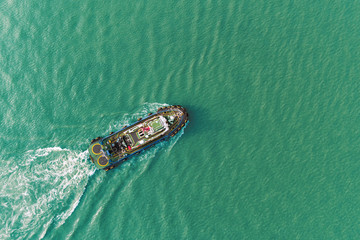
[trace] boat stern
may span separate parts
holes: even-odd
[[[89,152],[90,158],[91,160],[98,169],[103,169],[109,166],[110,166],[110,162],[105,151],[104,151],[100,141],[95,141],[91,143],[88,150]]]

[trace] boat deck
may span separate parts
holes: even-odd
[[[153,144],[156,144],[159,140],[166,139],[173,136],[183,127],[187,121],[187,113],[185,109],[178,105],[176,106],[172,106],[159,108],[156,114],[149,114],[145,119],[138,119],[138,121],[132,125],[114,133],[110,133],[107,137],[94,139],[89,147],[90,158],[98,168],[107,170],[111,169],[120,164],[136,153],[139,153]]]

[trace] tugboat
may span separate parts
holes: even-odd
[[[149,112],[148,116],[143,119],[139,118],[137,122],[129,126],[125,126],[120,130],[116,132],[111,132],[110,135],[93,139],[89,147],[89,152],[90,158],[97,168],[108,171],[119,165],[131,157],[152,146],[175,135],[184,127],[188,120],[188,113],[184,107],[177,105],[160,107],[155,114]]]

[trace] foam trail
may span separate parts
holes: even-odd
[[[0,239],[14,238],[21,239],[33,237],[35,234],[39,234],[40,239],[44,236],[49,225],[53,223],[58,226],[62,225],[75,209],[83,193],[89,177],[96,171],[87,160],[87,151],[80,152],[58,147],[51,147],[32,150],[25,153],[21,161],[14,159],[7,160],[5,165],[12,166],[11,168],[2,168],[2,173],[0,177],[2,184],[0,188],[0,194],[2,211],[0,213]],[[71,202],[71,204],[62,204],[64,203]]]
[[[74,211],[79,204],[90,176],[95,173],[95,168],[88,159],[88,151],[76,151],[55,146],[55,147],[42,148],[28,151],[22,156],[15,159],[2,160],[2,165],[0,171],[0,180],[2,184],[0,186],[0,239],[27,239],[32,238],[43,239],[51,225],[58,227],[64,224]],[[150,112],[155,113],[159,107],[167,106],[169,104],[151,103],[145,103],[139,108],[134,110],[135,114],[124,114],[119,120],[112,123],[106,131],[104,135],[110,131],[119,130],[122,126],[132,124],[138,117],[145,117]],[[131,165],[142,162],[144,164],[138,176],[147,169],[150,162],[149,159],[153,159],[158,151],[163,148],[166,152],[170,152],[173,147],[184,132],[183,128],[176,136],[169,141],[163,142],[155,146],[155,148],[149,150],[127,162],[123,165]]]

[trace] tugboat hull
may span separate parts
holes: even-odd
[[[133,156],[150,147],[177,134],[185,125],[188,120],[188,114],[185,108],[178,105],[163,107],[159,108],[157,112],[153,114],[151,113],[145,118],[139,118],[137,122],[118,131],[104,137],[99,137],[92,140],[89,149],[90,159],[98,169],[109,170],[119,165]]]

